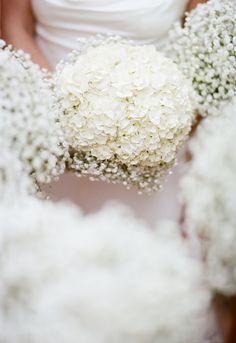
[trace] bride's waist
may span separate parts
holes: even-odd
[[[83,46],[85,40],[92,36],[94,36],[98,34],[106,36],[109,35],[116,35],[120,36],[124,38],[130,39],[139,44],[154,44],[160,51],[165,44],[166,36],[164,36],[160,39],[156,39],[151,37],[147,38],[142,37],[138,38],[135,36],[126,32],[119,30],[112,30],[108,31],[106,27],[99,27],[98,31],[96,27],[87,26],[89,27],[83,26],[83,30],[73,30],[64,26],[61,30],[56,28],[44,27],[38,24],[36,28],[37,40],[38,44],[45,56],[48,60],[52,67],[56,65],[61,59],[65,59],[67,54],[73,50],[78,48],[79,49],[82,44]]]
[[[140,44],[150,44],[161,45],[161,39],[157,39],[154,35],[154,37],[138,37],[130,32],[131,33],[120,30],[112,29],[108,31],[107,27],[101,27],[101,25],[98,29],[95,25],[94,27],[89,26],[85,27],[84,25],[82,30],[64,26],[63,29],[57,28],[42,27],[41,25],[37,25],[36,30],[37,36],[49,43],[62,47],[62,48],[71,50],[75,48],[86,39],[92,36],[99,34],[104,36],[109,35],[120,36],[124,38],[130,39]]]

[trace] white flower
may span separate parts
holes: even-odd
[[[187,14],[185,25],[182,29],[179,23],[175,27],[170,33],[170,45],[168,49],[170,55],[179,66],[186,76],[191,79],[195,92],[196,107],[202,115],[219,113],[220,106],[232,99],[236,94],[236,42],[235,38],[236,34],[236,8],[234,0],[209,0],[207,3],[199,5],[196,9]]]
[[[236,238],[236,214],[235,210],[236,198],[236,152],[235,148],[236,126],[236,102],[234,101],[229,107],[222,109],[222,116],[206,119],[199,128],[196,138],[193,139],[190,146],[193,158],[188,171],[182,182],[183,194],[183,199],[186,205],[186,209],[187,225],[191,231],[195,232],[200,236],[203,246],[203,251],[206,256],[206,261],[208,269],[209,282],[214,290],[227,294],[236,294],[236,250],[235,246]]]
[[[12,204],[11,208],[2,204],[0,212],[0,327],[4,328],[0,333],[0,341],[6,343],[76,343],[80,342],[87,343],[142,343],[153,342],[178,343],[201,342],[204,335],[206,318],[210,297],[203,280],[201,262],[190,256],[186,241],[181,239],[177,227],[168,224],[156,231],[151,231],[142,222],[135,219],[126,209],[115,206],[103,210],[98,213],[85,217],[73,206],[43,202],[36,199],[22,198],[18,202]]]
[[[22,164],[18,159],[13,156],[11,151],[5,143],[6,143],[0,135],[0,145],[1,149],[0,160],[0,201],[4,200],[5,201],[7,200],[11,202],[12,198],[15,197],[16,191],[18,195],[20,194],[25,194],[25,192],[29,192],[34,193],[34,187],[30,181],[29,177],[25,172],[23,168]]]
[[[55,77],[55,88],[64,112],[61,121],[74,157],[72,165],[81,175],[87,173],[87,169],[77,165],[82,153],[100,163],[114,163],[124,170],[128,171],[124,180],[118,174],[111,179],[105,169],[100,176],[104,177],[104,171],[109,181],[125,181],[147,191],[159,188],[161,180],[156,178],[155,182],[149,174],[151,183],[141,186],[141,179],[132,181],[129,177],[132,172],[130,166],[135,166],[140,170],[150,168],[156,176],[163,165],[161,174],[165,174],[175,162],[177,151],[186,138],[191,127],[192,113],[190,98],[190,86],[175,64],[157,52],[154,46],[135,46],[126,41],[122,41],[117,38],[109,38],[96,46],[86,47],[85,51],[75,51],[67,63],[59,63]],[[170,145],[172,149],[166,150],[166,145]]]
[[[65,167],[65,160],[67,152],[64,136],[58,122],[58,109],[52,92],[45,78],[46,74],[30,61],[29,57],[21,51],[15,51],[10,47],[0,48],[0,72],[1,76],[0,91],[0,131],[1,149],[5,149],[5,153],[1,153],[0,159],[0,163],[6,169],[1,172],[7,174],[12,167],[11,173],[14,174],[13,164],[21,163],[22,172],[32,178],[32,183],[49,182],[63,172]],[[9,165],[3,160],[7,154],[11,154],[8,159],[12,161],[12,166]],[[18,160],[18,162],[13,162],[14,160]]]

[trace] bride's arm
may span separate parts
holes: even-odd
[[[187,9],[186,9],[188,12],[195,8],[198,4],[207,2],[209,0],[190,0],[187,6]]]
[[[36,43],[35,38],[35,20],[32,11],[31,4],[31,0],[3,0],[2,7],[2,34],[3,38],[7,43],[11,44],[15,47],[23,50],[31,54],[31,56],[34,62],[45,68],[50,69],[50,65],[46,59],[43,55]]]

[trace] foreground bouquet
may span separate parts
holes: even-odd
[[[30,192],[34,189],[36,184],[49,182],[64,171],[66,155],[67,151],[63,133],[58,123],[58,110],[55,104],[53,94],[45,78],[47,75],[31,62],[29,57],[21,51],[15,51],[10,47],[5,47],[2,41],[0,51],[0,73],[1,77],[0,88],[0,141],[1,145],[0,168],[0,182],[1,184],[15,173],[19,176],[19,171],[21,168],[23,174],[27,175],[31,180]],[[10,156],[6,159],[13,162],[10,164],[5,160],[8,154]],[[13,168],[18,164],[17,171]]]
[[[176,157],[177,151],[186,138],[191,126],[192,113],[189,95],[190,91],[188,84],[176,65],[156,51],[154,46],[135,46],[118,38],[108,38],[97,42],[72,53],[68,62],[59,64],[55,78],[55,86],[63,111],[62,123],[66,137],[70,145],[72,161],[69,168],[76,170],[78,175],[88,175],[94,179],[99,179],[114,182],[122,182],[127,186],[133,185],[144,191],[158,190],[160,186],[161,179],[174,164]]]
[[[183,196],[186,206],[187,225],[193,232],[197,232],[200,237],[203,244],[203,250],[208,268],[209,281],[213,289],[222,293],[229,294],[236,294],[236,214],[235,210],[236,200],[236,152],[235,148],[236,126],[236,101],[222,111],[225,116],[206,119],[199,128],[196,138],[193,139],[190,146],[193,157],[189,170],[182,182]]]
[[[186,243],[179,235],[178,228],[171,224],[161,226],[156,232],[152,231],[141,222],[137,220],[125,209],[114,207],[105,209],[96,214],[85,217],[73,206],[40,201],[36,199],[21,198],[21,201],[12,204],[11,208],[2,205],[0,209],[0,328],[0,341],[6,343],[79,343],[131,343],[161,342],[176,343],[189,343],[193,336],[196,342],[201,342],[206,328],[208,307],[210,296],[204,285],[201,263],[190,256]]]
[[[187,15],[185,24],[183,28],[178,23],[170,34],[170,55],[183,71],[187,77],[191,79],[194,87],[196,100],[196,107],[202,115],[213,114],[219,112],[219,107],[234,97],[236,94],[236,19],[236,8],[234,0],[210,0],[205,4],[200,4],[197,8]]]

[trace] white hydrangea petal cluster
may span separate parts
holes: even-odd
[[[194,10],[187,14],[186,21],[183,29],[178,22],[170,34],[170,45],[168,49],[170,55],[187,77],[191,79],[195,93],[196,106],[201,115],[218,114],[220,106],[232,99],[236,94],[236,8],[234,0],[209,0],[206,4],[201,4]]]
[[[59,110],[56,104],[55,98],[49,84],[46,79],[47,74],[30,61],[30,57],[21,51],[14,51],[10,46],[0,48],[0,73],[1,77],[0,88],[0,132],[1,140],[6,148],[6,151],[12,155],[10,158],[19,160],[22,164],[22,170],[32,179],[33,183],[45,183],[49,182],[63,172],[65,167],[65,159],[68,153],[63,132],[60,127],[59,122]],[[7,163],[1,161],[2,165]],[[0,160],[4,157],[1,154]]]
[[[177,150],[185,140],[190,130],[192,118],[192,111],[189,84],[173,62],[157,52],[154,46],[136,46],[118,39],[109,38],[99,45],[88,47],[82,54],[80,49],[72,54],[68,63],[60,63],[55,78],[56,89],[59,95],[63,110],[62,122],[67,140],[74,152],[82,152],[100,162],[112,161],[130,167],[135,166],[140,169],[148,167],[158,169],[158,165],[165,165],[167,170],[172,166],[176,158]],[[117,174],[118,180],[121,179]]]
[[[190,167],[182,182],[182,187],[183,197],[186,207],[187,226],[197,233],[200,237],[203,245],[203,250],[208,268],[208,274],[211,287],[215,290],[227,294],[236,294],[236,250],[235,246],[236,236],[236,214],[235,210],[236,198],[236,152],[234,145],[236,134],[236,100],[234,102],[222,110],[223,116],[206,119],[200,127],[196,137],[192,141],[190,146],[193,157]]]
[[[11,208],[2,206],[0,213],[0,327],[4,328],[0,333],[0,341],[6,343],[54,343],[117,343],[145,343],[149,342],[188,343],[194,338],[200,343],[205,332],[205,326],[210,296],[203,279],[202,264],[196,259],[190,256],[186,242],[182,240],[175,225],[165,225],[162,230],[152,231],[142,222],[134,219],[127,209],[112,206],[92,215],[83,217],[76,207],[23,198],[17,204],[13,204]]]

